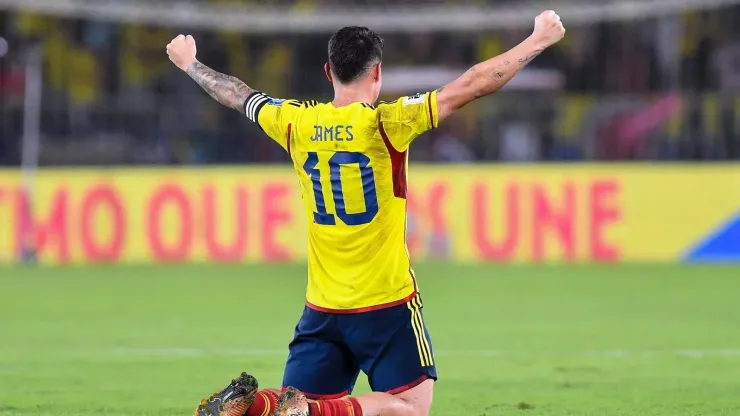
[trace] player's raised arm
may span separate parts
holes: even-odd
[[[220,73],[199,62],[196,58],[197,49],[194,38],[190,36],[179,35],[167,45],[167,54],[172,62],[185,72],[213,98],[223,105],[243,113],[246,99],[255,91],[242,81],[232,76]]]
[[[512,49],[503,54],[478,64],[471,68],[459,78],[440,89],[437,94],[438,116],[440,121],[444,120],[456,111],[474,100],[494,93],[507,83],[522,69],[545,49],[560,41],[564,37],[565,31],[558,15],[554,11],[548,10],[536,17],[534,30],[531,36]]]

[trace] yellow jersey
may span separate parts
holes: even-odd
[[[376,106],[359,102],[338,108],[330,103],[275,99],[258,92],[252,94],[245,102],[245,114],[289,153],[297,174],[308,219],[308,270],[307,305],[313,309],[334,313],[357,313],[399,305],[412,299],[418,291],[406,244],[406,202],[408,150],[410,143],[421,134],[436,127],[438,120],[437,99],[435,91],[401,98],[392,102],[382,102]]]

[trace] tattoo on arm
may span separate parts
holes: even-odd
[[[541,53],[542,53],[543,49],[537,49],[526,56],[518,60],[520,66],[525,66]]]
[[[189,76],[204,90],[213,98],[221,104],[241,112],[248,97],[255,91],[243,82],[235,77],[220,73],[199,62],[195,62],[186,71]]]
[[[515,48],[502,55],[490,59],[473,66],[456,80],[447,85],[452,89],[448,93],[437,97],[442,100],[438,102],[439,118],[440,122],[457,110],[474,100],[491,94],[499,90],[530,62],[543,52],[542,48],[530,42],[524,42]],[[437,89],[438,93],[443,91],[445,87]]]

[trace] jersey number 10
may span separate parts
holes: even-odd
[[[334,154],[329,160],[329,169],[331,186],[333,198],[336,209],[336,215],[348,226],[368,224],[374,219],[378,212],[378,202],[373,169],[369,165],[370,159],[362,153],[341,151]],[[348,213],[346,209],[341,177],[341,166],[357,164],[360,171],[366,211],[358,213]],[[312,180],[315,200],[318,212],[314,212],[314,222],[322,225],[336,225],[336,219],[334,215],[327,212],[321,181],[321,171],[316,167],[319,161],[317,152],[308,152],[308,158],[303,167]]]

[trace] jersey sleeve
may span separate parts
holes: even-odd
[[[260,92],[255,92],[248,97],[245,103],[244,110],[245,114],[250,120],[254,122],[271,138],[287,151],[288,149],[288,142],[291,125],[295,123],[302,107],[299,101],[291,100],[276,99]]]
[[[381,125],[387,138],[397,151],[405,151],[413,140],[420,135],[436,127],[438,122],[438,115],[436,91],[404,97],[392,102],[378,104]]]

